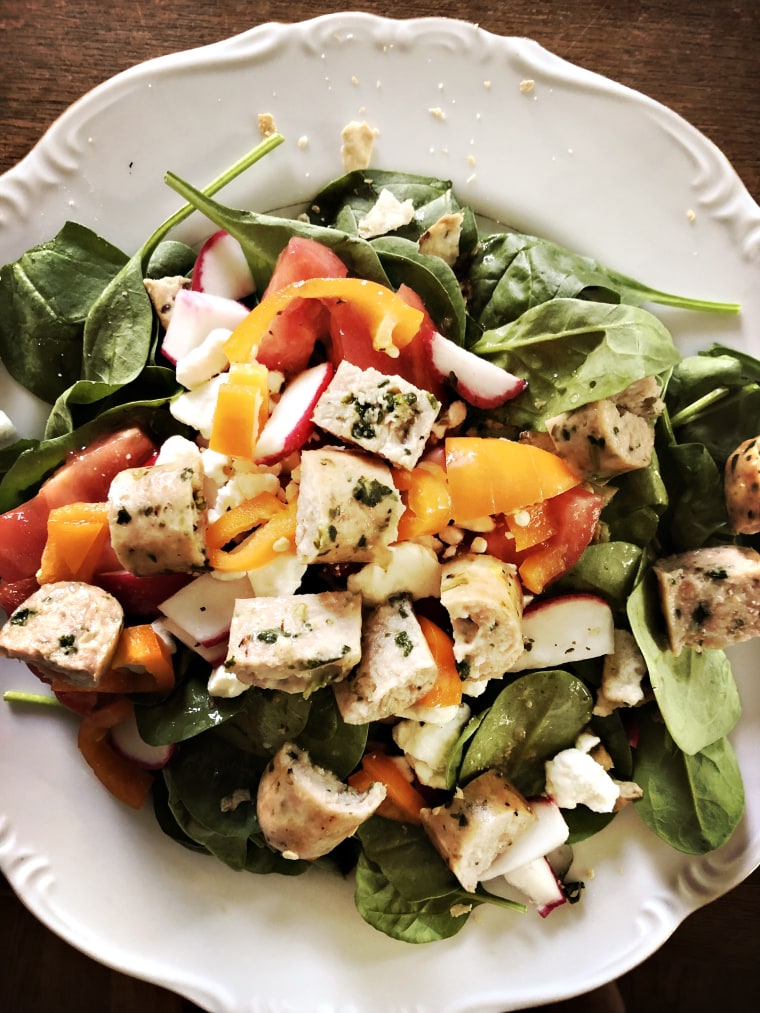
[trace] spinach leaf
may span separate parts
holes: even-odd
[[[90,230],[73,222],[67,222],[53,239],[29,250],[14,264],[6,265],[0,272],[0,357],[13,377],[43,401],[52,402],[79,377],[82,366],[82,338],[86,319],[102,292],[122,270],[127,258],[123,253]]]
[[[220,736],[241,751],[269,759],[286,742],[293,740],[301,733],[308,719],[310,704],[302,695],[274,690],[266,690],[252,687],[242,695],[242,705],[229,721],[225,722],[219,731]]]
[[[656,536],[662,515],[666,511],[669,501],[668,488],[663,479],[656,451],[648,466],[616,477],[609,484],[609,489],[615,493],[602,511],[601,519],[608,527],[610,540],[632,543],[643,548],[647,547]]]
[[[641,715],[639,744],[636,752],[634,778],[643,790],[643,797],[634,803],[639,816],[650,829],[673,848],[688,854],[704,854],[718,848],[730,838],[743,814],[745,800],[742,779],[733,749],[727,739],[721,738],[690,755],[679,750],[664,724],[647,715]]]
[[[309,753],[312,762],[331,771],[342,780],[357,767],[365,750],[369,725],[348,725],[342,720],[332,688],[327,687],[310,696],[311,705],[306,725],[297,737],[297,744]]]
[[[460,344],[464,343],[466,328],[466,308],[458,281],[453,271],[440,257],[422,254],[418,250],[415,242],[390,236],[372,240],[372,246],[378,254],[391,284],[397,289],[402,283],[409,286],[419,295],[439,330],[452,340]]]
[[[388,281],[377,254],[369,242],[349,233],[312,224],[299,219],[288,219],[225,207],[173,174],[167,173],[166,182],[219,228],[223,228],[239,241],[243,249],[259,292],[265,289],[279,254],[293,236],[301,236],[319,241],[334,251],[348,267],[353,274],[386,285]]]
[[[150,256],[145,271],[146,278],[157,279],[170,276],[190,276],[197,256],[196,252],[192,248],[181,242],[174,240],[164,240],[158,244]]]
[[[460,774],[460,781],[464,782],[488,768],[498,768],[526,796],[541,794],[545,784],[544,762],[562,749],[571,746],[592,715],[593,701],[588,689],[580,679],[563,670],[548,670],[529,673],[516,679],[500,692],[483,718],[466,751]]]
[[[650,302],[687,309],[735,313],[740,308],[735,304],[717,303],[673,295],[656,290],[602,265],[595,259],[575,253],[549,240],[509,231],[484,238],[470,265],[466,281],[471,313],[484,329],[499,327],[515,320],[532,307],[557,299],[587,299],[598,302],[631,304],[635,306]]]
[[[566,843],[570,846],[574,845],[591,837],[598,833],[611,823],[616,813],[597,813],[582,805],[578,805],[575,809],[561,811],[569,828],[569,834]]]
[[[421,827],[373,816],[356,830],[365,855],[376,866],[382,869],[384,875],[403,898],[417,902],[448,896],[460,888],[456,878],[446,865]]]
[[[685,649],[677,656],[664,646],[663,620],[659,611],[659,600],[652,571],[640,582],[629,598],[627,612],[632,632],[645,659],[654,695],[666,726],[677,746],[686,754],[694,755],[729,733],[740,717],[741,704],[729,661],[723,651]]]
[[[669,493],[670,505],[664,519],[662,535],[666,535],[669,541],[667,552],[678,552],[733,539],[726,509],[722,474],[706,447],[700,443],[666,445],[660,452]]]
[[[427,900],[416,901],[405,898],[388,879],[381,868],[361,853],[356,870],[355,899],[356,908],[363,919],[374,928],[393,938],[404,942],[420,944],[434,942],[454,936],[465,926],[469,914],[469,904],[461,902],[463,897],[472,898],[461,890]],[[462,904],[461,908],[456,908],[455,904]],[[452,910],[461,912],[452,915]]]
[[[566,574],[557,581],[555,588],[559,591],[574,590],[597,594],[605,598],[613,609],[623,609],[636,580],[642,556],[642,549],[637,545],[624,541],[611,541],[592,544],[587,547],[577,564]]]
[[[135,712],[140,735],[148,743],[154,745],[165,745],[182,742],[220,725],[234,717],[245,705],[244,696],[228,699],[213,697],[208,693],[208,669],[198,655],[192,656],[189,651],[182,653],[187,656],[190,667],[189,675],[178,684],[166,700],[157,705],[136,707]]]
[[[316,195],[308,210],[310,220],[314,223],[354,233],[358,232],[358,223],[374,206],[382,190],[389,190],[400,203],[411,199],[415,210],[414,218],[409,224],[394,231],[392,235],[415,241],[440,218],[445,215],[461,212],[464,216],[460,241],[460,258],[474,250],[479,240],[475,217],[470,208],[461,206],[448,180],[413,174],[372,168],[348,173],[331,182]]]
[[[608,304],[561,298],[532,307],[512,323],[484,333],[472,349],[528,381],[528,388],[508,405],[509,420],[515,425],[539,429],[545,429],[545,419],[619,392],[636,380],[665,372],[679,360],[680,356],[667,329],[656,317],[639,307]]]

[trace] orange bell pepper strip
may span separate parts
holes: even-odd
[[[282,510],[285,505],[273,493],[264,492],[243,501],[209,524],[206,533],[206,544],[208,549],[219,549],[240,535],[250,531]]]
[[[256,442],[268,416],[268,369],[259,363],[233,363],[230,368],[228,381],[219,387],[209,443],[210,449],[226,455],[252,458]]]
[[[427,803],[421,793],[408,781],[403,772],[393,758],[380,751],[370,751],[363,756],[360,770],[350,776],[347,781],[354,787],[364,791],[372,782],[382,782],[386,788],[386,798],[377,811],[388,818],[417,824],[421,822],[420,811]]]
[[[425,462],[410,470],[395,469],[393,475],[394,484],[401,494],[405,509],[399,521],[397,540],[401,541],[438,533],[446,527],[451,519],[451,500],[447,485],[445,472],[442,466],[429,462]]]
[[[542,593],[546,586],[566,571],[567,567],[566,551],[564,546],[550,544],[545,546],[540,546],[528,554],[518,566],[518,572],[525,589],[534,594]]]
[[[429,707],[458,706],[462,700],[462,682],[456,663],[452,640],[444,630],[424,616],[418,616],[418,622],[438,668],[438,676],[430,690],[414,704]]]
[[[262,517],[262,523],[239,544],[228,550],[222,547],[227,543],[216,544],[220,529],[211,530],[216,524],[225,519],[225,515],[208,527],[211,532],[211,542],[207,541],[207,554],[210,565],[215,569],[226,572],[244,572],[258,568],[274,560],[295,546],[296,516],[296,501],[286,505],[272,497],[278,504],[278,509],[273,511],[268,517]]]
[[[472,437],[449,437],[445,442],[447,482],[451,498],[453,519],[457,523],[465,523],[474,519],[501,513],[507,515],[557,495],[580,484],[581,479],[562,459],[546,450],[529,445],[503,439]]]
[[[47,520],[47,536],[37,576],[38,583],[43,584],[66,580],[91,581],[103,549],[109,538],[109,529],[107,507],[105,503],[72,502],[52,509]]]
[[[78,746],[85,760],[98,778],[112,794],[131,808],[140,809],[147,798],[153,783],[153,778],[150,772],[129,761],[114,749],[109,740],[109,731],[129,716],[133,708],[132,703],[124,698],[119,698],[84,717],[79,727],[77,740]]]
[[[229,362],[247,362],[251,360],[262,339],[277,316],[296,299],[341,300],[352,304],[369,327],[374,349],[387,352],[390,357],[398,356],[399,350],[411,342],[417,333],[423,320],[423,313],[403,300],[391,289],[377,283],[357,278],[315,278],[292,283],[266,296],[234,330],[223,346]]]
[[[515,550],[520,552],[538,545],[554,534],[555,529],[551,519],[546,509],[546,500],[530,505],[521,510],[505,516],[505,524],[514,538]]]

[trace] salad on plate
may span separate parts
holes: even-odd
[[[669,846],[689,854],[707,854],[729,840],[744,811],[743,781],[729,739],[742,709],[725,648],[760,634],[760,361],[720,344],[683,357],[652,303],[688,313],[737,313],[740,307],[661,292],[551,241],[477,218],[446,180],[371,168],[371,128],[356,123],[344,135],[345,172],[290,216],[232,209],[214,199],[216,190],[283,141],[276,132],[204,192],[170,173],[166,181],[189,203],[130,256],[74,221],[0,272],[0,354],[11,375],[51,408],[43,439],[14,438],[7,418],[0,490],[0,653],[24,661],[49,689],[37,698],[6,687],[6,703],[59,703],[80,716],[76,745],[102,784],[129,807],[153,806],[159,827],[178,843],[242,871],[298,876],[315,865],[355,877],[355,907],[370,925],[394,938],[420,944],[453,936],[482,903],[547,915],[558,906],[582,901],[584,885],[573,866],[573,845],[600,831],[627,805]],[[193,209],[205,215],[214,229],[198,250],[172,238],[172,228]]]

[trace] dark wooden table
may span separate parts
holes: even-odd
[[[396,17],[443,14],[475,21],[497,33],[530,36],[562,57],[640,90],[682,114],[723,150],[754,197],[760,199],[760,14],[756,0],[546,0],[516,4],[490,0],[452,0],[448,3],[387,1],[381,4],[355,3],[353,8]],[[3,57],[0,61],[0,173],[22,158],[59,114],[92,86],[142,60],[220,40],[266,21],[294,21],[339,9],[345,5],[294,0],[251,4],[249,0],[121,2],[117,0],[0,0]],[[628,1013],[739,1013],[754,1007],[760,981],[757,941],[760,937],[760,875],[757,871],[728,895],[691,916],[656,954],[610,988],[553,1008],[559,1012],[627,1009]],[[97,965],[58,939],[31,917],[0,876],[0,1010],[23,1013],[189,1013],[197,1008],[178,996]]]

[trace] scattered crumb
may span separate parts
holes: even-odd
[[[357,86],[358,86],[359,82],[359,81],[357,77],[358,76],[352,75],[351,80],[352,85]]]
[[[260,135],[264,138],[268,137],[277,132],[276,124],[273,116],[269,113],[258,113],[258,127]]]
[[[303,135],[297,140],[297,145],[299,149],[303,150],[308,147],[309,139],[307,135]]]
[[[455,918],[469,914],[472,909],[472,904],[458,903],[460,904],[454,904],[450,909],[451,916]]]
[[[535,81],[532,79],[524,79],[520,84],[520,92],[523,94],[529,94],[534,90],[535,86]]]
[[[341,134],[343,143],[341,149],[341,155],[345,172],[368,168],[370,163],[374,139],[378,133],[377,129],[372,128],[365,122],[350,121],[343,129]]]
[[[446,115],[444,110],[439,107],[431,107],[427,110],[431,115],[437,119],[442,120],[446,120]]]
[[[696,219],[696,214],[694,210],[690,208],[687,212],[687,218],[690,222],[694,222]]]
[[[475,162],[475,156],[471,154],[470,153],[467,157],[467,161],[469,165],[474,166]]]
[[[491,88],[493,83],[489,80],[484,80],[483,84],[484,86],[487,90]]]

